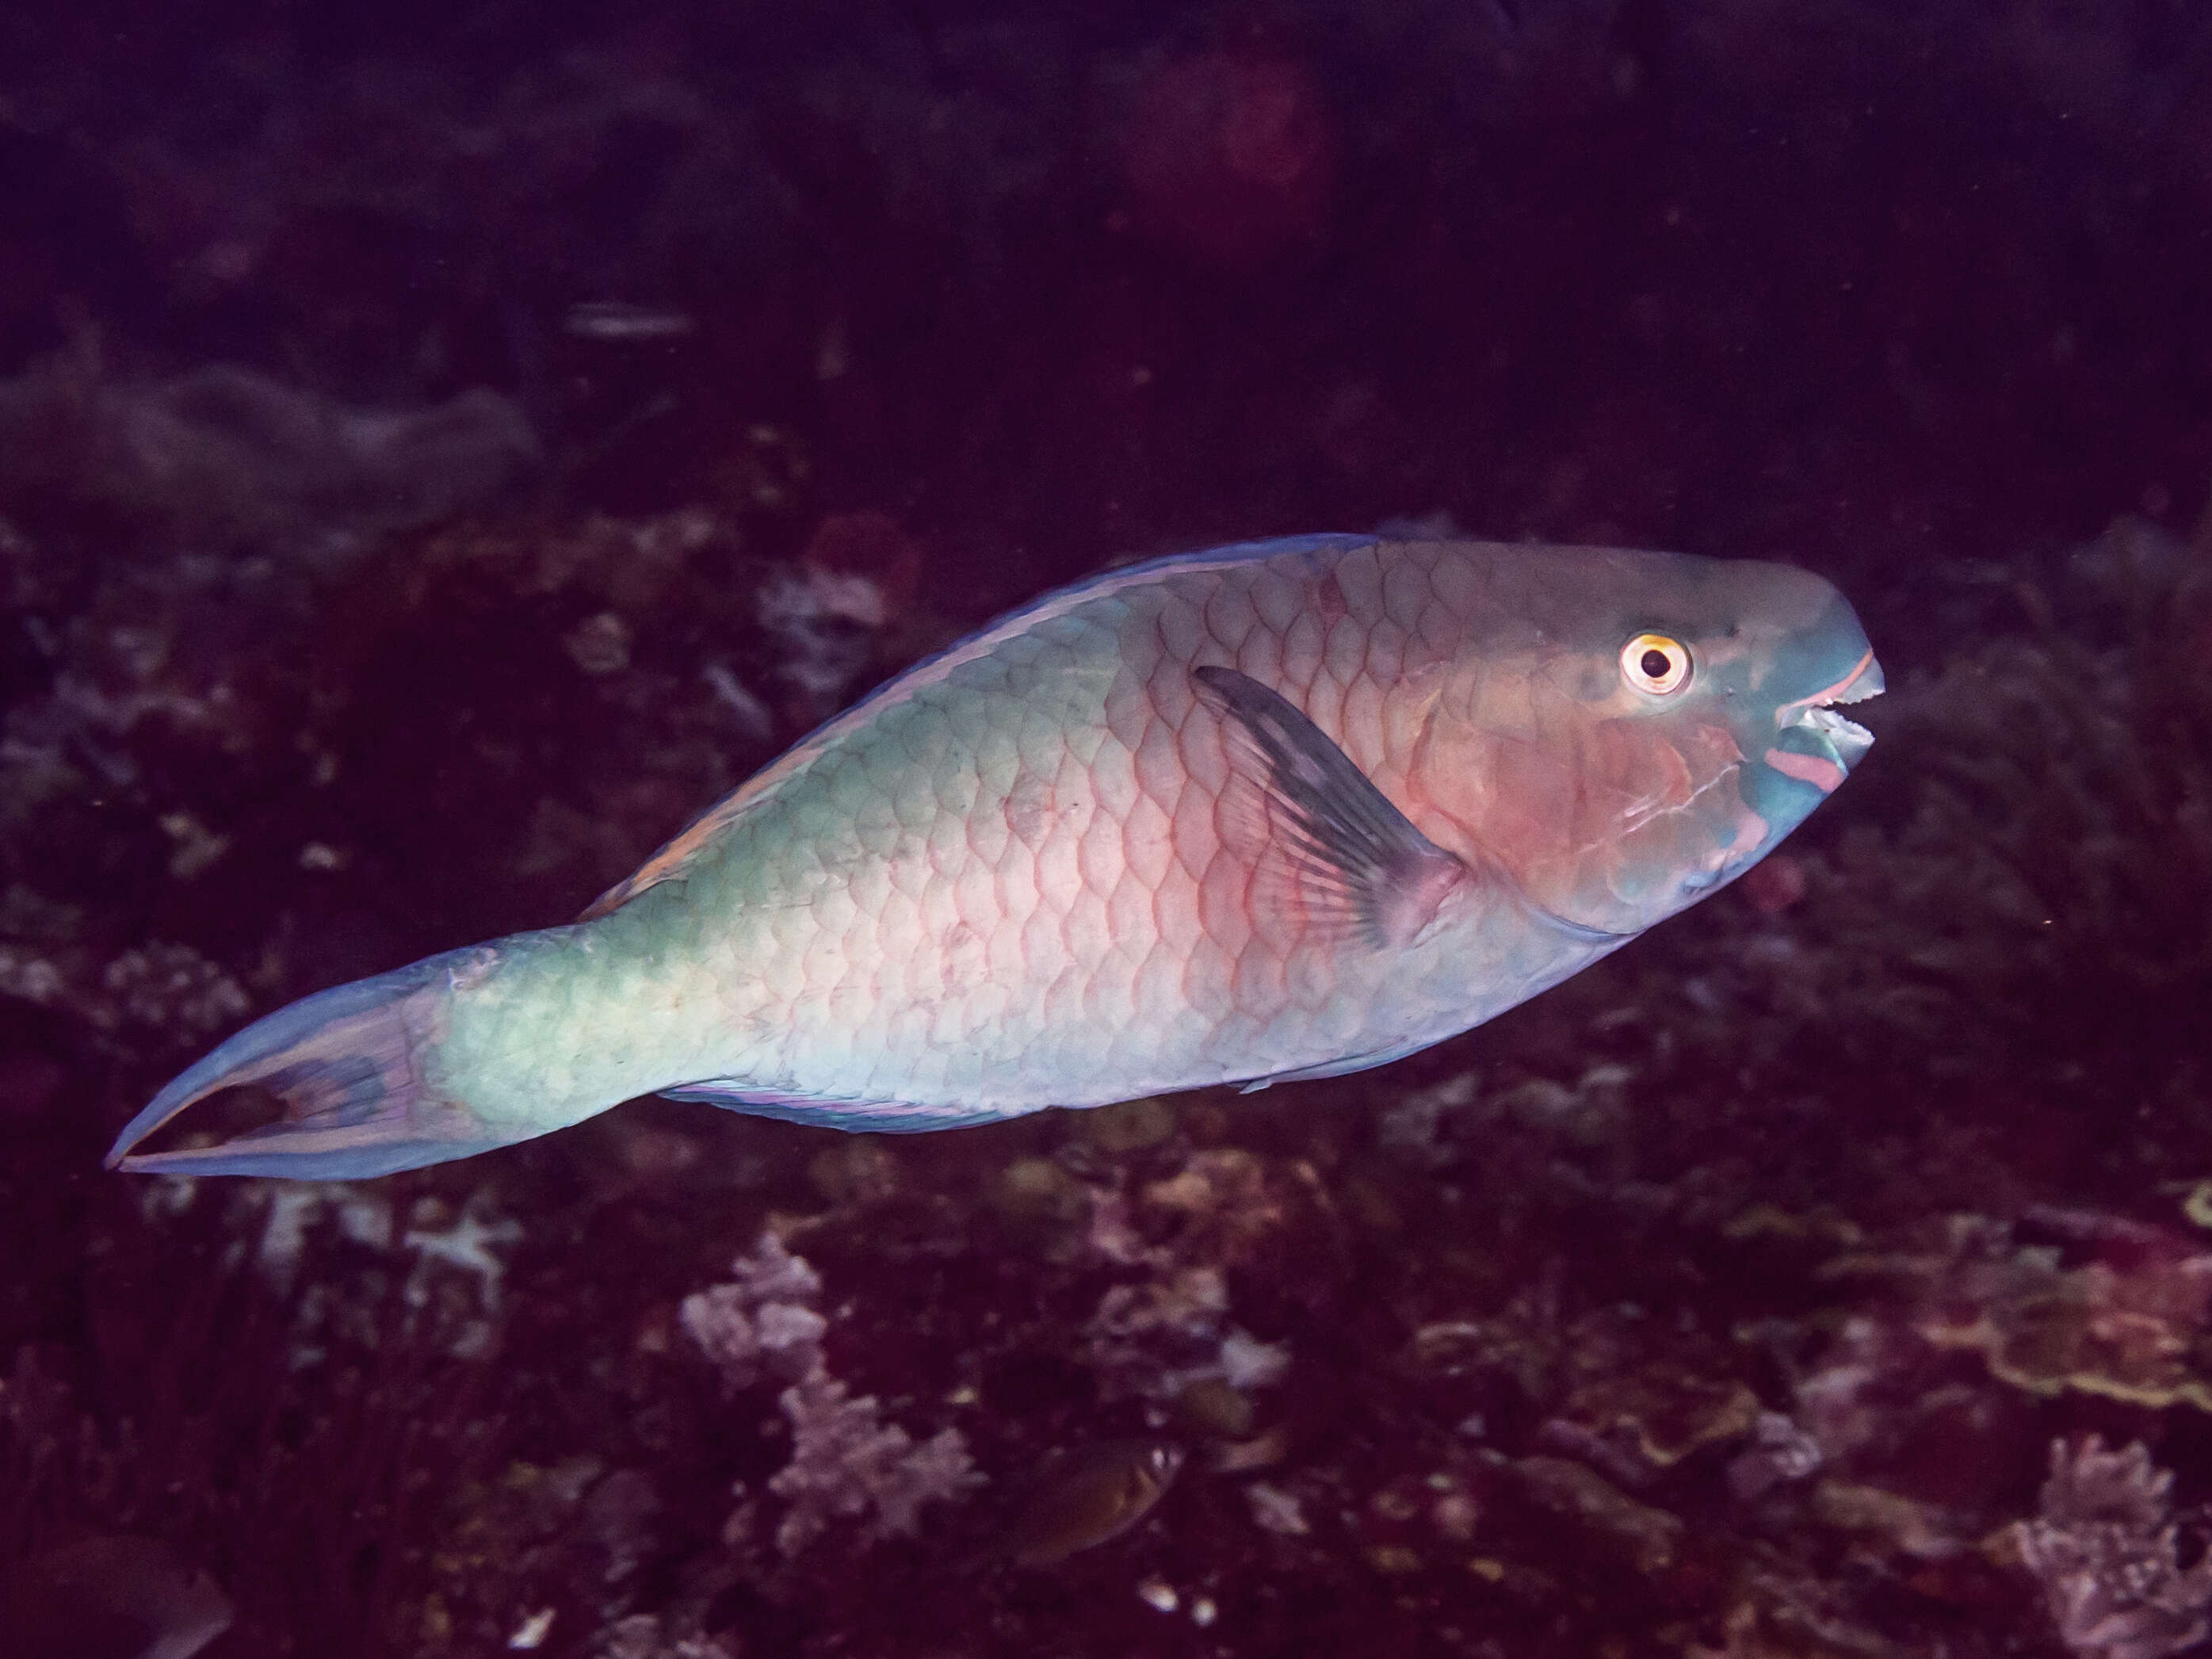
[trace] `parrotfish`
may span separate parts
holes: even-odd
[[[354,1179],[459,1158],[547,1133],[647,1092],[854,1131],[933,1130],[1200,1086],[1331,1077],[1384,1064],[1474,1026],[1565,978],[1743,872],[1838,787],[1873,739],[1832,708],[1879,693],[1881,672],[1850,605],[1826,580],[1789,565],[1613,550],[1321,535],[1232,546],[1119,568],[1042,599],[887,683],[717,804],[571,924],[466,947],[307,997],[247,1026],[173,1081],[124,1129],[108,1160],[133,1170]],[[221,1143],[125,1156],[149,1134],[215,1091],[250,1084],[278,1097],[283,1118]]]

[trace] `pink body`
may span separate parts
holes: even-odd
[[[720,803],[573,926],[492,941],[313,996],[258,1021],[176,1079],[123,1132],[115,1157],[199,1097],[239,1082],[265,1081],[291,1111],[288,1123],[222,1147],[136,1156],[132,1167],[354,1176],[459,1156],[552,1129],[654,1090],[840,1127],[923,1129],[1188,1086],[1351,1072],[1440,1041],[1538,992],[1741,872],[1820,802],[1871,740],[1825,705],[1878,691],[1881,676],[1850,606],[1820,578],[1783,566],[1605,550],[1316,537],[1240,547],[1114,572],[1044,599],[884,686]]]
[[[1161,1089],[1369,1064],[1467,1027],[1556,981],[1620,941],[1545,925],[1514,890],[1588,862],[1576,854],[1627,816],[1681,802],[1695,786],[1690,769],[1644,744],[1615,744],[1601,780],[1586,776],[1587,744],[1562,753],[1545,689],[1518,671],[1544,647],[1494,567],[1449,544],[1367,544],[1189,562],[1106,578],[981,635],[841,718],[738,792],[594,908],[677,944],[661,986],[670,1016],[652,1087],[724,1079],[738,1091],[839,1103],[891,1103],[996,1115],[1050,1104],[1088,1105]],[[1194,668],[1232,667],[1291,702],[1439,848],[1516,880],[1463,883],[1413,938],[1380,950],[1316,912],[1238,829],[1228,721],[1198,695]],[[655,883],[681,878],[678,914],[653,915]]]

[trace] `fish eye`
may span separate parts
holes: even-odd
[[[1671,636],[1647,632],[1633,636],[1622,648],[1620,659],[1623,678],[1637,690],[1653,696],[1667,696],[1680,690],[1689,684],[1692,663],[1687,647]]]

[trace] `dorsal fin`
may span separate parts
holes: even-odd
[[[677,875],[725,823],[733,817],[741,800],[732,795],[708,810],[657,851],[643,866],[594,900],[579,916],[579,921],[592,921],[613,911],[639,892]]]

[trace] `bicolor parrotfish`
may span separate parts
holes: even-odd
[[[1852,608],[1826,580],[1784,565],[1613,550],[1320,535],[1237,545],[1115,569],[1040,599],[881,686],[714,806],[573,923],[463,948],[304,998],[250,1024],[170,1083],[122,1132],[108,1160],[132,1170],[354,1179],[467,1156],[556,1130],[647,1092],[853,1131],[933,1130],[1205,1085],[1331,1077],[1384,1064],[1474,1026],[1569,976],[1748,869],[1842,783],[1872,738],[1832,708],[1879,693],[1882,675]],[[283,1118],[219,1144],[131,1152],[195,1101],[243,1084],[276,1096]]]

